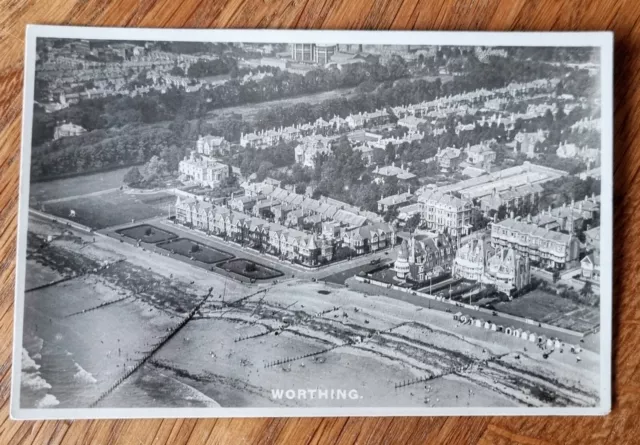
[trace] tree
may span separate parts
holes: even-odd
[[[380,148],[375,148],[373,152],[372,159],[372,163],[377,165],[381,165],[385,163],[386,159],[386,151]]]
[[[185,74],[184,70],[180,67],[176,65],[170,70],[170,74],[174,76],[184,77],[185,75]]]
[[[133,185],[138,183],[143,180],[143,176],[142,175],[137,167],[131,167],[124,176],[123,181],[126,185]]]
[[[580,291],[580,295],[586,299],[593,295],[592,283],[590,281],[586,281],[583,287]]]
[[[166,147],[161,151],[159,156],[166,164],[166,169],[171,172],[177,171],[179,166],[180,161],[183,160],[185,153],[184,147],[173,144],[170,146]]]
[[[396,219],[398,215],[398,211],[397,208],[388,208],[384,215],[384,221],[388,223],[392,222]]]
[[[162,160],[158,156],[154,156],[144,165],[142,174],[146,182],[150,182],[160,177],[166,173],[167,169],[167,165],[166,161]]]
[[[395,160],[396,156],[396,152],[395,147],[392,143],[388,143],[385,149],[386,158],[386,162],[390,164],[391,163]]]
[[[295,184],[295,193],[298,194],[302,195],[303,194],[306,192],[306,183],[302,182]]]
[[[411,232],[415,230],[419,225],[421,221],[421,217],[420,213],[417,213],[413,215],[406,221],[404,229],[410,232]]]
[[[497,220],[500,221],[506,219],[507,214],[507,210],[505,205],[501,205],[498,207],[497,216]]]
[[[273,168],[274,167],[273,163],[272,163],[268,161],[263,161],[259,166],[256,173],[257,177],[257,181],[262,181],[267,177],[269,173]]]

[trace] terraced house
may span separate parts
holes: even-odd
[[[525,222],[515,219],[506,219],[506,220],[492,224],[491,231],[491,241],[493,248],[502,247],[512,248],[521,255],[528,256],[532,262],[538,262],[540,266],[558,269],[563,269],[577,264],[580,246],[579,240],[573,235],[539,227],[535,224]]]
[[[423,219],[429,229],[434,230],[440,233],[447,233],[454,237],[468,235],[471,231],[473,226],[474,210],[471,202],[448,194],[444,194],[437,191],[431,191],[423,194],[418,197],[418,202],[422,204],[423,212]]]
[[[330,231],[315,230],[305,231],[273,222],[228,208],[190,198],[186,199],[178,197],[176,204],[176,221],[191,228],[197,229],[264,252],[305,265],[312,266],[333,261],[338,248],[345,247],[350,255],[360,255],[394,246],[396,238],[395,233],[388,224],[376,222],[360,225],[349,225],[336,220],[334,230]]]

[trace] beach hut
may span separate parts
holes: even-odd
[[[554,346],[554,339],[552,338],[548,338],[546,341],[546,346],[550,348],[553,348]]]
[[[504,329],[505,334],[508,335],[513,335],[513,327],[508,327]]]
[[[485,330],[486,328],[488,331],[491,327],[491,323],[487,321],[486,321],[483,326]]]
[[[504,332],[504,326],[501,325],[497,325],[497,332]]]
[[[521,339],[528,340],[530,333],[529,331],[522,331],[520,337]]]
[[[530,342],[536,342],[537,338],[537,335],[533,332],[532,331],[529,335],[528,340]]]
[[[484,323],[485,322],[481,319],[476,319],[475,322],[475,326],[478,327],[482,327]]]
[[[554,348],[558,348],[558,350],[561,346],[561,342],[557,339],[555,339],[554,344]]]
[[[462,313],[460,312],[458,312],[454,314],[453,317],[454,320],[460,320],[462,316]]]
[[[465,323],[471,318],[466,315],[461,315],[459,318],[459,319],[461,323]]]
[[[491,323],[490,326],[490,330],[493,331],[497,331],[497,325],[495,323]]]
[[[518,328],[512,331],[513,336],[520,338],[522,334],[523,330],[520,328]]]

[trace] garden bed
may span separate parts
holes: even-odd
[[[248,278],[258,280],[272,279],[284,275],[281,271],[271,268],[244,258],[238,258],[217,266],[225,270],[242,276]]]
[[[122,229],[116,230],[116,233],[120,234],[132,239],[153,244],[177,238],[177,235],[172,233],[147,224],[139,225]]]
[[[157,246],[172,253],[181,255],[198,261],[207,264],[213,264],[234,258],[234,255],[226,252],[192,240],[187,238],[179,238],[158,244]]]

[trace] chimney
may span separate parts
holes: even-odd
[[[511,210],[510,214],[510,218],[513,219],[515,218],[515,214],[513,210]]]

